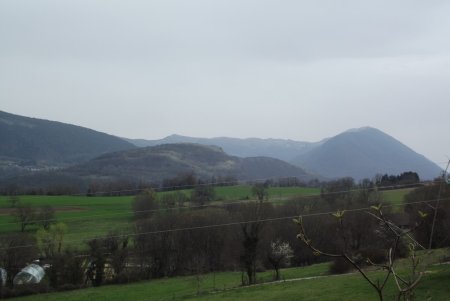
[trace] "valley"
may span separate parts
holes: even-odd
[[[396,293],[394,268],[417,282],[422,272],[409,274],[407,260],[420,253],[428,263],[420,267],[423,273],[432,273],[423,282],[434,291],[433,297],[439,300],[447,293],[438,278],[449,273],[445,266],[431,266],[448,258],[446,246],[446,218],[428,219],[434,214],[432,203],[442,199],[441,210],[448,211],[449,190],[439,180],[439,167],[393,138],[373,128],[351,130],[315,143],[279,139],[193,138],[175,135],[156,141],[125,139],[66,124],[17,116],[2,112],[0,120],[0,136],[6,143],[1,147],[0,208],[0,257],[8,273],[4,296],[52,292],[47,299],[64,297],[69,300],[83,300],[98,293],[109,300],[130,296],[130,286],[135,292],[134,298],[141,301],[151,288],[154,299],[259,300],[299,297],[334,301],[333,294],[360,301],[373,293],[361,277],[380,279],[387,276],[383,286],[377,288],[381,295],[390,296]],[[14,273],[37,257],[48,273],[40,284],[22,286],[12,285]],[[429,241],[437,255],[424,252],[430,224],[438,223],[436,239]],[[416,287],[405,290],[423,296],[431,293]],[[384,271],[373,260],[389,262]],[[94,287],[111,288],[114,296]],[[75,291],[71,293],[58,293],[67,286]],[[324,289],[332,281],[335,291]],[[399,254],[395,261],[391,256],[392,250]],[[24,298],[34,301],[35,295]],[[416,228],[414,237],[408,234]],[[339,251],[341,255],[326,255]],[[306,282],[310,289],[301,288]]]

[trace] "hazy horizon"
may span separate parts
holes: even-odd
[[[334,136],[349,129],[370,126],[381,130],[443,167],[450,154],[450,141],[444,137],[449,126],[450,96],[450,3],[446,1],[381,1],[369,3],[354,0],[342,1],[243,1],[170,0],[166,1],[20,1],[6,0],[0,2],[0,88],[1,110],[19,115],[70,123],[125,138],[158,139],[174,134],[197,137],[274,138],[313,142]]]

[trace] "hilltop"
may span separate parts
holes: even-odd
[[[421,179],[432,179],[440,174],[440,169],[437,165],[391,136],[377,129],[369,127],[349,130],[318,142],[308,142],[285,139],[269,139],[251,138],[243,139],[226,137],[210,138],[198,138],[176,135],[157,140],[131,139],[121,138],[82,127],[58,122],[20,116],[0,111],[0,179],[7,179],[37,171],[61,169],[73,166],[65,171],[64,174],[95,178],[99,176],[105,178],[127,177],[131,179],[143,178],[160,179],[187,172],[194,172],[203,177],[232,175],[238,178],[246,179],[299,176],[307,179],[306,172],[327,178],[352,177],[357,180],[365,178],[372,178],[377,174],[398,174],[408,171],[417,172]],[[203,154],[194,158],[182,152],[198,152],[193,150],[193,145],[202,145],[206,147],[199,152]],[[205,157],[210,161],[204,162]],[[117,151],[130,151],[122,153]]]
[[[105,153],[128,149],[137,148],[132,144],[120,138],[104,133],[82,127],[64,123],[20,116],[0,111],[0,168],[3,172],[3,176],[15,173],[21,171],[38,170],[61,167],[83,162]]]
[[[434,163],[394,138],[379,130],[371,127],[363,127],[356,129],[352,129],[332,137],[326,138],[318,142],[308,142],[283,139],[266,139],[252,138],[242,139],[225,137],[211,138],[198,138],[176,135],[172,135],[159,140],[130,139],[126,140],[138,146],[153,146],[168,143],[177,143],[186,142],[207,145],[217,145],[231,155],[242,157],[265,156],[279,159],[328,178],[351,177],[357,180],[365,178],[372,178],[377,174],[399,174],[406,171],[413,171],[418,173],[421,179],[432,179],[439,175],[441,169]]]
[[[349,176],[357,179],[368,178],[372,178],[377,174],[399,174],[406,171],[413,171],[418,173],[421,179],[432,179],[440,174],[441,169],[437,165],[394,138],[377,129],[369,127],[364,127],[357,129],[352,129],[328,139],[313,149],[294,158],[291,162],[308,170],[314,171],[320,174],[335,178]]]
[[[299,167],[292,165],[281,160],[267,157],[240,158],[226,154],[223,150],[216,146],[208,146],[190,143],[179,143],[175,144],[167,144],[111,153],[100,156],[85,163],[68,168],[65,172],[79,176],[90,177],[139,179],[157,182],[167,178],[173,178],[180,174],[195,173],[199,178],[224,177],[231,177],[241,180],[247,180],[280,177],[296,177],[307,180],[312,179],[313,175],[307,173]]]

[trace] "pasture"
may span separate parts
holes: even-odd
[[[19,197],[22,204],[29,204],[34,207],[49,205],[55,209],[56,220],[65,223],[68,227],[68,232],[65,238],[66,243],[75,246],[82,243],[86,239],[106,234],[111,231],[122,233],[133,233],[133,218],[132,206],[133,196],[64,196],[26,195]],[[215,187],[216,200],[211,205],[221,205],[228,202],[245,201],[254,199],[251,186],[247,185]],[[270,187],[268,201],[275,203],[284,202],[293,198],[316,196],[320,195],[320,189],[303,187]],[[0,195],[0,235],[19,231],[20,227],[13,217],[9,197]],[[387,202],[397,204],[402,202],[404,196],[409,189],[382,191]],[[27,231],[32,233],[37,230],[37,226],[32,225],[27,227]],[[192,190],[187,189],[178,191],[189,197]],[[158,197],[172,192],[157,192]],[[184,206],[189,206],[188,201]]]
[[[13,299],[19,301],[34,301],[41,300],[54,301],[58,300],[75,301],[85,301],[92,300],[101,301],[132,300],[136,301],[153,300],[258,300],[284,300],[288,301],[301,300],[321,300],[326,301],[349,300],[378,300],[374,291],[358,273],[352,273],[340,275],[328,275],[328,263],[323,263],[305,267],[282,269],[283,280],[278,282],[270,282],[272,275],[271,271],[258,273],[258,280],[259,284],[251,286],[240,286],[240,272],[225,272],[203,275],[199,277],[191,276],[161,279],[123,285],[111,285],[66,292],[37,295]],[[450,265],[444,264],[432,265],[431,262],[438,262],[446,253],[448,256],[448,250],[436,250],[432,255],[423,253],[429,260],[424,277],[416,291],[416,300],[425,300],[429,297],[434,301],[441,301],[448,300],[450,293],[448,282],[450,278]],[[392,278],[387,286],[385,296],[387,300],[394,300],[396,289]],[[378,270],[368,271],[371,278],[381,277],[384,273]],[[400,260],[399,269],[404,272],[408,266],[406,260]]]
[[[223,272],[211,274],[160,279],[123,285],[109,285],[96,288],[89,288],[66,292],[30,296],[14,299],[19,301],[52,300],[82,301],[90,300],[167,300],[294,300],[378,300],[372,289],[359,274],[353,273],[335,276],[328,274],[328,262],[307,267],[282,269],[281,276],[284,281],[272,282],[273,271],[260,272],[257,276],[259,285],[241,287],[241,272]],[[99,196],[95,197],[81,196],[20,196],[21,202],[30,204],[34,207],[49,205],[55,208],[57,220],[68,224],[69,232],[66,236],[66,244],[83,247],[84,240],[116,230],[120,233],[133,233],[132,196]],[[418,301],[430,296],[434,300],[448,300],[450,289],[446,283],[450,276],[450,265],[430,265],[427,269],[427,274],[417,291]],[[287,188],[273,187],[269,189],[268,202],[279,203],[294,199],[300,200],[306,197],[320,195],[320,189],[294,187]],[[216,199],[212,204],[219,205],[229,202],[244,202],[254,199],[250,186],[241,186],[216,187]],[[10,214],[11,209],[8,197],[0,197],[0,234],[19,232],[19,227]],[[404,196],[410,189],[382,191],[385,201],[392,204],[401,204]],[[392,281],[386,289],[390,300],[394,296],[395,287]],[[371,277],[381,276],[382,272],[377,270],[369,271]],[[191,190],[182,190],[181,192],[189,197]],[[34,225],[26,231],[32,233],[37,229]],[[159,198],[171,192],[158,192]],[[438,262],[438,257],[434,255],[433,260]],[[438,256],[443,257],[444,252]],[[188,201],[185,206],[189,207]]]

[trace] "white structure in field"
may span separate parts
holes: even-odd
[[[39,283],[42,279],[44,277],[45,273],[44,269],[40,266],[36,264],[30,264],[24,268],[14,277],[13,282],[14,285],[30,284],[34,284]]]
[[[6,284],[7,277],[7,273],[5,269],[1,268],[0,269],[0,286],[5,286]]]

